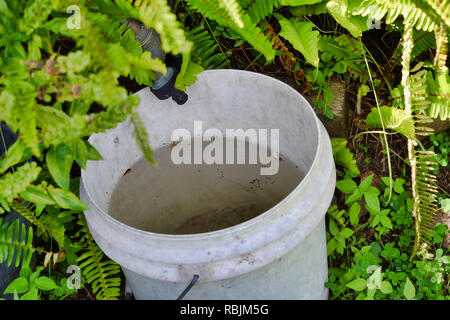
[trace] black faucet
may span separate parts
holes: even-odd
[[[177,104],[182,105],[189,99],[186,93],[175,88],[175,82],[178,72],[174,66],[168,66],[165,76],[158,72],[155,72],[157,79],[150,89],[158,99],[163,100],[167,99],[171,97]],[[152,58],[157,58],[164,62],[166,54],[161,47],[161,40],[159,34],[153,29],[148,29],[141,23],[135,20],[131,19],[126,21],[128,27],[134,32],[136,40],[139,40],[144,51],[150,51]]]

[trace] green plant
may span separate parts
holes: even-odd
[[[152,85],[156,72],[165,73],[165,63],[151,57],[150,52],[143,52],[140,43],[121,21],[128,19],[135,19],[158,31],[161,37],[162,47],[166,52],[188,56],[193,45],[186,38],[182,27],[165,1],[142,2],[119,0],[68,1],[50,0],[40,1],[0,0],[0,119],[20,137],[0,158],[0,214],[13,209],[33,224],[33,228],[19,230],[18,222],[0,224],[0,261],[27,269],[32,252],[38,253],[38,264],[48,265],[52,261],[62,267],[80,262],[87,281],[92,287],[98,298],[118,298],[120,285],[119,266],[110,261],[101,261],[102,253],[84,227],[84,236],[79,241],[75,231],[80,228],[74,223],[81,211],[89,208],[76,197],[79,182],[73,172],[86,167],[87,160],[98,160],[103,157],[85,140],[92,134],[112,128],[129,117],[135,129],[135,138],[147,160],[154,163],[146,131],[135,109],[140,100],[119,84],[119,77],[128,77],[143,85]],[[38,298],[41,287],[33,281],[40,278],[36,275],[28,279],[28,293],[21,298]],[[70,26],[70,19],[74,18],[65,12],[71,4],[79,8],[78,26]],[[177,81],[181,86],[193,81],[182,73]],[[13,167],[28,159],[32,159],[19,167]],[[18,231],[28,236],[18,239]]]
[[[448,249],[443,249],[441,245],[447,231],[447,225],[438,224],[433,228],[430,242],[427,248],[421,248],[418,252],[419,259],[408,261],[413,251],[414,220],[410,213],[415,203],[407,191],[411,184],[402,178],[379,177],[381,191],[373,185],[375,176],[371,175],[362,180],[358,185],[348,173],[342,174],[336,188],[344,194],[344,201],[340,206],[332,205],[327,214],[328,224],[327,241],[328,239],[329,279],[326,285],[330,290],[331,299],[394,299],[449,299],[449,285],[448,278],[450,269]],[[389,185],[393,185],[393,193],[390,197]],[[354,157],[349,151],[349,159]]]
[[[14,300],[20,299],[19,298],[19,294],[23,294],[20,298],[22,300],[40,300],[40,291],[49,291],[58,288],[55,282],[51,278],[44,276],[39,276],[44,267],[38,267],[35,272],[31,272],[31,270],[26,268],[21,271],[21,276],[12,281],[6,289],[4,293],[10,293],[14,294]]]

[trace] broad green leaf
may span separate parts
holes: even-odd
[[[4,294],[10,293],[14,293],[15,289],[19,295],[20,294],[26,292],[28,289],[28,281],[27,279],[23,277],[20,277],[15,279],[8,285],[9,286],[5,289]]]
[[[72,166],[73,160],[72,154],[70,149],[64,144],[61,144],[56,147],[52,146],[47,153],[46,157],[46,161],[49,171],[57,184],[63,189],[68,190],[70,183],[70,170]]]
[[[356,226],[359,222],[359,215],[361,208],[358,202],[354,202],[352,206],[350,207],[349,211],[349,215],[350,223],[353,225],[351,226]]]
[[[415,140],[415,130],[414,121],[411,115],[408,115],[404,109],[394,108],[396,107],[381,106],[378,111],[378,108],[373,108],[365,121],[366,124],[373,127],[382,128],[381,121],[382,119],[385,129],[391,129],[402,134],[407,138]]]
[[[65,190],[49,186],[48,190],[51,196],[60,207],[67,209],[78,210],[82,211],[83,210],[87,210],[90,208],[89,207],[76,197],[72,192]]]
[[[291,43],[295,49],[302,53],[307,62],[318,68],[319,62],[319,46],[320,32],[313,30],[314,24],[310,22],[303,22],[297,19],[292,19],[288,20],[279,15],[276,15],[280,23],[281,29],[280,35]]]
[[[26,188],[26,190],[21,192],[20,195],[27,201],[39,204],[47,204],[51,205],[55,203],[51,197],[45,192],[34,186],[31,185]]]
[[[362,278],[358,278],[346,284],[346,288],[347,287],[355,291],[361,291],[365,289],[367,281],[366,280]]]
[[[354,192],[357,187],[357,185],[353,180],[349,179],[345,179],[343,180],[337,181],[336,186],[339,190],[346,194],[350,194]]]
[[[38,288],[42,290],[47,291],[57,288],[57,286],[55,282],[51,279],[47,277],[43,276],[42,276],[38,278],[35,283]]]
[[[410,280],[408,276],[405,283],[404,291],[403,292],[406,298],[406,299],[411,300],[415,297],[416,293],[416,290],[414,286]]]

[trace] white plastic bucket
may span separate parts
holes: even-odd
[[[159,101],[147,88],[136,93],[142,98],[138,110],[148,131],[152,148],[158,150],[171,144],[171,134],[178,128],[192,128],[194,121],[202,121],[204,128],[232,129],[243,128],[279,129],[280,154],[296,166],[303,176],[280,201],[264,212],[249,220],[220,230],[191,234],[171,234],[146,231],[137,224],[123,222],[133,218],[133,212],[123,210],[123,219],[113,218],[108,212],[112,194],[126,172],[143,157],[134,140],[132,125],[128,121],[105,133],[92,135],[88,141],[103,155],[103,161],[89,161],[82,173],[80,197],[91,209],[85,212],[90,231],[98,244],[107,255],[121,265],[129,285],[137,299],[176,299],[196,274],[200,277],[184,299],[327,299],[328,291],[324,285],[327,280],[326,242],[324,217],[335,188],[335,169],[330,140],[326,131],[309,104],[298,92],[282,82],[264,75],[239,70],[210,70],[200,74],[196,83],[188,88],[189,101],[181,107],[170,100]],[[183,190],[193,193],[174,184],[172,189],[156,182],[149,185],[149,197],[164,194],[173,201],[180,201]],[[217,202],[208,194],[203,202],[207,206],[221,206],[227,202],[227,196],[217,197]],[[148,215],[158,208],[156,197],[155,206],[148,208]],[[171,164],[161,164],[156,170],[162,170]],[[202,185],[191,184],[192,188],[201,190]],[[276,183],[283,184],[283,176]],[[177,224],[175,216],[169,220]],[[206,193],[210,189],[203,186]]]

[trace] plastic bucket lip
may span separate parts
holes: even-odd
[[[275,78],[255,72],[231,69],[225,69],[221,70],[207,70],[196,76],[201,79],[205,74],[234,73],[240,73],[255,77],[264,78],[279,84],[287,90],[292,92],[301,100],[306,104],[311,116],[314,120],[317,136],[315,153],[313,161],[301,182],[282,200],[268,210],[251,219],[230,227],[214,231],[191,234],[177,234],[175,235],[151,232],[132,227],[112,217],[99,206],[91,195],[89,186],[85,183],[88,172],[88,168],[81,171],[81,177],[80,182],[84,189],[89,200],[94,206],[96,211],[100,213],[102,217],[122,229],[139,235],[144,237],[151,238],[155,240],[176,241],[203,240],[214,238],[219,238],[245,229],[249,229],[276,214],[281,207],[294,200],[295,196],[300,193],[305,187],[306,183],[311,175],[312,170],[318,162],[318,159],[321,148],[322,134],[321,123],[310,104],[302,95],[289,85]]]

